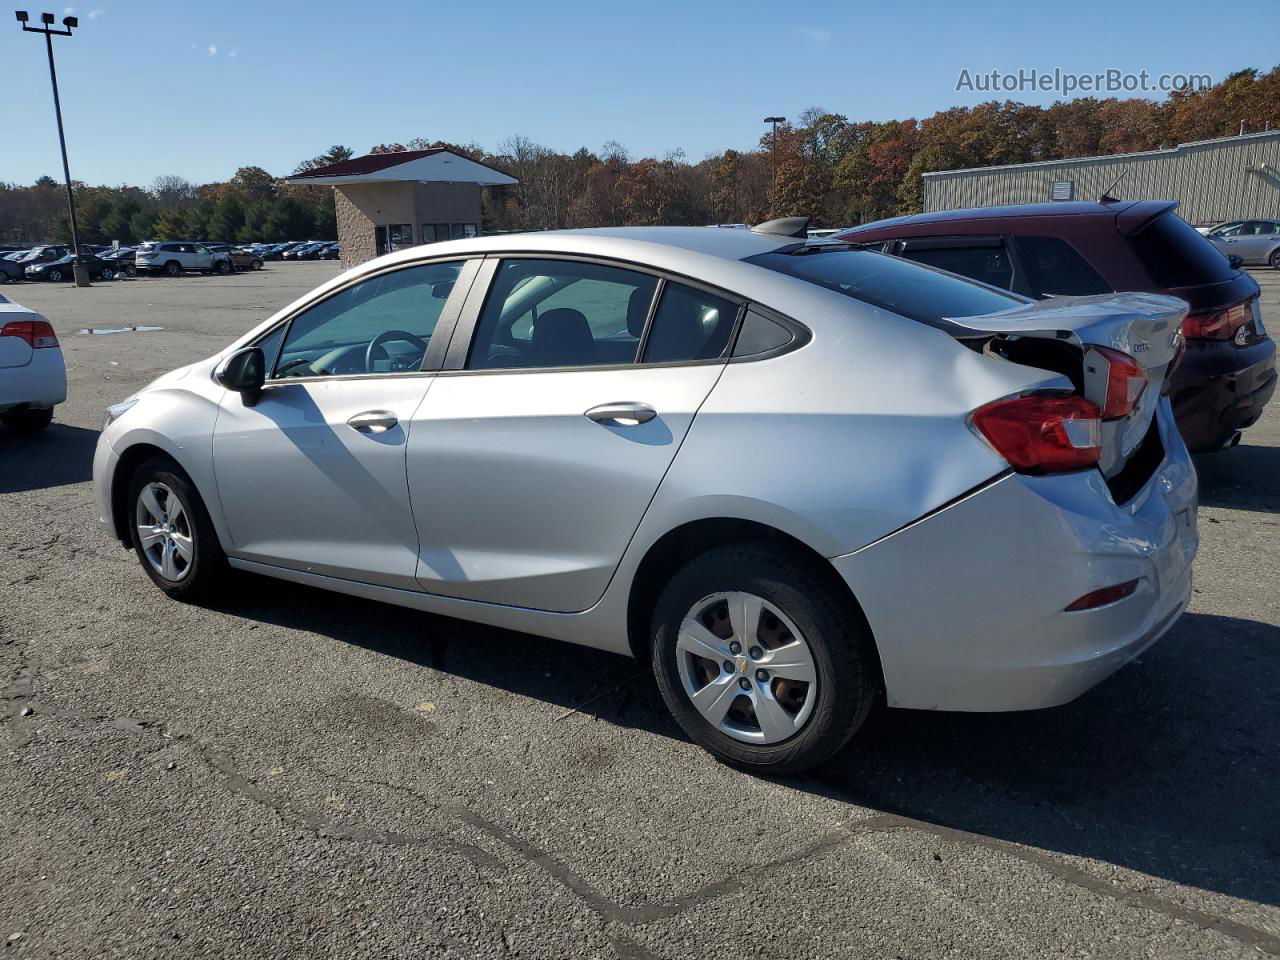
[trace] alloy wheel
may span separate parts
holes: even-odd
[[[182,581],[190,571],[195,557],[194,535],[188,514],[181,501],[169,486],[160,482],[151,482],[142,488],[136,503],[135,521],[138,538],[143,554],[154,571],[165,580],[175,583]]]
[[[724,592],[705,597],[692,606],[681,623],[676,642],[678,670],[686,695],[703,718],[720,732],[745,743],[772,745],[799,733],[811,715],[818,694],[817,671],[812,651],[797,627],[781,610],[761,597],[746,592]]]
[[[61,271],[57,270],[51,270],[48,275],[50,280],[54,282],[60,282],[63,277]]]

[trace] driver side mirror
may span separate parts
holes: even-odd
[[[265,380],[265,358],[262,350],[256,346],[242,349],[233,354],[222,363],[215,373],[215,380],[228,389],[239,392],[245,405],[252,406],[256,404],[260,396]]]

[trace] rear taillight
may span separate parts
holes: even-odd
[[[1018,472],[1029,474],[1047,474],[1085,469],[1097,465],[1101,452],[1101,412],[1095,404],[1078,395],[1062,394],[1031,394],[996,401],[979,408],[971,414],[971,422],[980,435]]]
[[[1232,340],[1239,329],[1252,320],[1252,313],[1250,303],[1246,302],[1221,310],[1188,314],[1182,325],[1182,332],[1189,339]]]
[[[52,327],[47,321],[11,321],[0,328],[0,337],[17,337],[23,340],[33,349],[58,347],[58,341]]]
[[[1101,411],[1101,420],[1110,421],[1122,419],[1133,413],[1148,383],[1146,372],[1134,358],[1122,352],[1108,348],[1091,345],[1085,355],[1086,375],[1101,373],[1106,377],[1105,401]]]

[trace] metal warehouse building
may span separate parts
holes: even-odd
[[[1179,214],[1190,223],[1198,224],[1245,218],[1280,219],[1280,130],[1182,144],[1175,147],[1128,154],[925,173],[923,177],[925,211],[1059,200],[1096,200],[1123,174],[1110,195],[1124,199],[1172,199],[1180,202]]]

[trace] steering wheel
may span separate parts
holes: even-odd
[[[403,330],[392,329],[381,332],[369,343],[365,353],[365,369],[367,373],[378,372],[373,369],[376,352],[380,351],[382,355],[381,359],[388,359],[389,355],[383,345],[383,343],[400,340],[409,342],[420,349],[423,357],[427,349],[427,342],[422,338]]]

